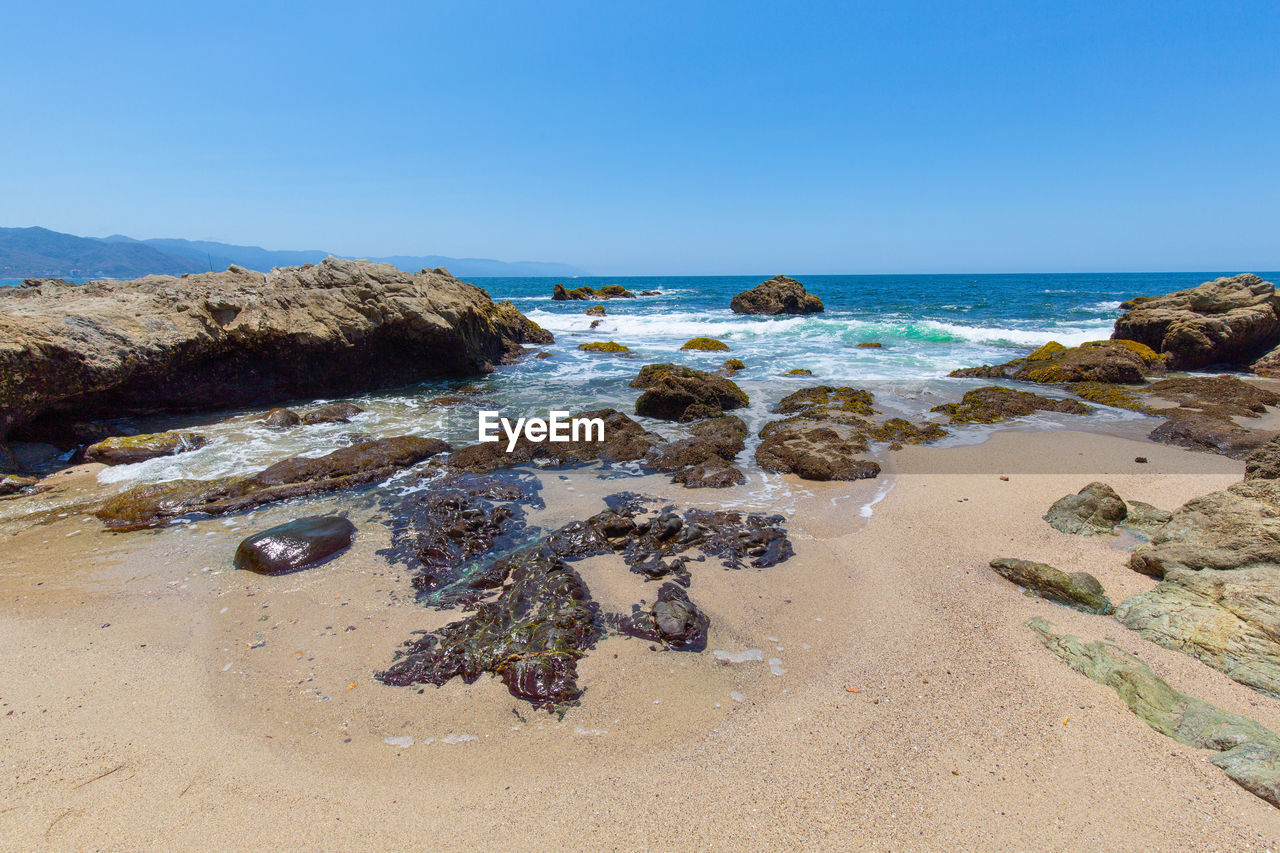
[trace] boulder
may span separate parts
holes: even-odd
[[[1124,304],[1126,311],[1116,322],[1113,337],[1138,341],[1167,356],[1170,369],[1192,370],[1212,365],[1249,365],[1280,343],[1280,303],[1273,285],[1251,273],[1203,283],[1195,288]]]
[[[631,353],[630,348],[612,341],[605,342],[591,342],[580,344],[577,347],[580,351],[592,353],[624,355]]]
[[[990,561],[990,567],[998,574],[1037,596],[1084,612],[1102,615],[1110,615],[1114,609],[1098,579],[1086,572],[1067,573],[1046,564],[1010,558],[998,558]]]
[[[332,403],[316,409],[303,413],[300,418],[302,425],[312,425],[328,423],[348,423],[353,417],[365,411],[360,407],[350,403]]]
[[[823,302],[815,295],[807,293],[803,285],[798,281],[783,275],[778,275],[747,291],[742,292],[733,297],[730,307],[732,311],[739,314],[766,315],[794,314],[800,315],[824,312]]]
[[[85,460],[113,466],[136,463],[152,459],[195,450],[207,445],[208,441],[203,435],[190,432],[167,432],[163,433],[107,438],[86,448]]]
[[[1151,642],[1191,655],[1238,681],[1275,698],[1280,698],[1280,569],[1280,564],[1230,570],[1205,569],[1198,571],[1179,569],[1167,571],[1162,581],[1152,590],[1126,598],[1117,609],[1116,619]]]
[[[933,408],[932,411],[948,415],[951,424],[989,424],[1032,414],[1037,411],[1047,411],[1081,415],[1093,413],[1093,409],[1076,400],[1047,398],[1033,393],[995,386],[987,386],[965,392],[960,402],[944,404]]]
[[[1280,805],[1280,759],[1280,736],[1253,720],[1230,712],[1178,691],[1158,676],[1142,661],[1111,644],[1099,641],[1087,644],[1072,636],[1057,634],[1046,620],[1036,617],[1026,623],[1038,636],[1044,646],[1078,672],[1098,683],[1113,689],[1130,710],[1155,730],[1185,745],[1219,752],[1211,761],[1242,787],[1275,805]]]
[[[1245,479],[1280,479],[1280,437],[1276,437],[1254,451],[1246,457]]]
[[[1069,534],[1094,535],[1113,532],[1115,527],[1126,519],[1128,512],[1125,502],[1108,484],[1094,481],[1075,494],[1063,497],[1054,503],[1043,518],[1054,528]]]
[[[1129,565],[1131,569],[1156,578],[1164,578],[1170,571],[1237,570],[1265,566],[1280,566],[1280,481],[1258,478],[1236,484],[1223,491],[1215,492],[1193,499],[1174,512],[1171,519],[1161,527],[1149,541],[1135,549],[1130,556]]]
[[[262,416],[261,420],[266,426],[274,428],[290,428],[301,424],[302,420],[300,415],[291,409],[278,407],[272,409]]]
[[[235,554],[234,561],[236,568],[266,575],[281,575],[317,566],[349,548],[354,540],[356,529],[348,519],[336,516],[318,516],[299,519],[269,529],[242,540]]]
[[[599,289],[594,289],[586,285],[572,289],[566,289],[563,284],[556,283],[553,288],[553,301],[576,301],[605,300],[615,298],[636,298],[635,294],[618,285],[607,285]]]
[[[409,274],[390,265],[330,258],[319,264],[259,273],[235,266],[221,273],[94,282],[72,287],[48,284],[0,290],[0,442],[14,429],[34,439],[64,423],[163,411],[192,411],[268,405],[281,400],[344,395],[376,387],[396,386],[431,378],[478,374],[519,353],[521,344],[547,342],[552,338],[507,303],[496,304],[484,291],[439,271]]]
[[[686,591],[679,584],[667,581],[660,587],[656,601],[646,612],[638,607],[632,615],[618,620],[618,629],[623,633],[662,644],[673,649],[689,651],[701,651],[705,649],[710,619],[690,599]]]
[[[672,474],[672,482],[684,484],[687,488],[722,488],[745,483],[745,475],[731,463],[744,448],[748,427],[739,417],[729,415],[696,422],[691,436],[655,446],[646,457],[645,466],[658,471]]]
[[[713,338],[705,337],[696,337],[689,340],[681,346],[681,350],[692,351],[729,351],[730,347],[723,342]]]
[[[646,365],[631,383],[631,387],[645,389],[636,402],[636,414],[664,420],[683,421],[719,416],[725,411],[748,406],[748,396],[731,380],[726,377],[678,365],[666,363]]]
[[[746,368],[745,363],[739,359],[735,358],[730,358],[725,361],[723,365],[723,373],[730,376]]]
[[[105,501],[95,513],[108,529],[129,530],[162,526],[179,517],[191,514],[219,515],[242,511],[266,503],[349,488],[383,480],[400,470],[449,449],[449,445],[441,440],[412,436],[363,441],[317,458],[295,457],[284,460],[250,476],[235,476],[209,480],[181,479],[134,487]]]

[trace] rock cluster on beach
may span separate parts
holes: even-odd
[[[233,266],[227,272],[73,285],[53,280],[0,290],[0,443],[15,430],[36,438],[62,424],[141,413],[222,409],[310,397],[338,395],[432,378],[479,374],[519,352],[522,343],[549,343],[552,338],[507,303],[495,303],[483,290],[457,280],[443,270],[408,274],[389,265],[329,258],[319,264],[277,269],[264,274]]]
[[[630,386],[644,390],[636,402],[636,414],[671,421],[689,421],[721,415],[726,411],[744,407],[749,403],[748,395],[731,380],[723,376],[671,363],[645,365]]]
[[[1043,518],[1054,528],[1069,534],[1094,535],[1113,533],[1118,525],[1123,525],[1129,529],[1147,532],[1156,530],[1173,518],[1171,513],[1140,501],[1126,501],[1107,484],[1095,481],[1087,485],[1076,494],[1064,496],[1051,506]]]
[[[778,275],[749,290],[741,292],[732,298],[730,306],[732,311],[739,314],[760,315],[780,315],[784,314],[801,315],[824,312],[824,306],[820,298],[807,292],[801,282],[783,275]]]

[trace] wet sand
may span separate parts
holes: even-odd
[[[1052,501],[1103,475],[1123,496],[1169,508],[1240,479],[1242,463],[1140,441],[1082,433],[1007,430],[974,447],[904,449],[879,482],[795,485],[773,510],[785,513],[797,556],[771,569],[730,571],[710,562],[694,565],[691,596],[711,617],[710,645],[705,653],[655,652],[644,641],[611,636],[580,663],[583,703],[560,719],[514,699],[495,678],[420,689],[387,687],[371,679],[410,634],[458,618],[416,605],[408,576],[375,553],[389,540],[371,504],[339,495],[156,532],[109,535],[81,513],[21,530],[4,541],[0,572],[0,849],[238,849],[261,845],[339,850],[356,847],[662,849],[1268,849],[1280,844],[1280,811],[1233,784],[1208,758],[1149,729],[1109,690],[1077,674],[1043,648],[1021,623],[1036,614],[1085,639],[1109,638],[1141,657],[1176,687],[1280,729],[1280,705],[1188,657],[1147,643],[1115,622],[1030,598],[986,568],[992,556],[1017,556],[1096,574],[1114,602],[1155,583],[1126,569],[1123,540],[1062,535],[1039,518]],[[242,536],[291,517],[347,509],[361,530],[353,550],[320,568],[278,579],[232,571],[230,557]],[[529,519],[550,525],[596,512],[601,496],[625,488],[711,508],[744,499],[744,490],[683,490],[655,477],[601,480],[585,472],[543,475],[548,510]],[[577,564],[600,601],[615,607],[654,590],[609,556]],[[761,649],[765,662],[717,663],[714,650]],[[879,496],[870,519],[859,511]]]

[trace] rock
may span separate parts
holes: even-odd
[[[647,612],[640,610],[638,606],[631,616],[618,620],[618,629],[623,633],[680,650],[701,651],[705,649],[709,619],[690,599],[686,591],[677,583],[667,582],[660,587],[656,601]]]
[[[738,359],[732,358],[724,361],[723,370],[726,375],[732,375],[737,372],[745,369],[745,363]]]
[[[1280,436],[1271,440],[1248,455],[1245,460],[1245,479],[1280,479]]]
[[[1147,414],[1155,414],[1154,410],[1142,402],[1134,392],[1118,385],[1095,382],[1077,382],[1068,384],[1067,388],[1075,395],[1090,402],[1113,407],[1127,409]]]
[[[1152,383],[1143,389],[1146,396],[1178,403],[1181,408],[1199,410],[1220,415],[1256,418],[1266,413],[1267,407],[1280,405],[1280,394],[1256,386],[1231,375],[1197,376],[1162,380]]]
[[[807,418],[848,422],[861,422],[857,419],[842,419],[838,413],[869,416],[875,414],[872,395],[867,391],[846,386],[833,386],[821,385],[801,389],[785,396],[772,411],[776,413],[801,415]]]
[[[444,463],[449,470],[484,473],[522,465],[537,465],[541,467],[571,467],[600,462],[610,464],[642,460],[654,446],[662,442],[662,437],[645,429],[628,416],[612,408],[578,413],[573,417],[591,419],[600,418],[604,423],[604,441],[552,442],[531,442],[522,434],[513,450],[508,454],[506,439],[469,445],[453,452]]]
[[[552,338],[507,303],[495,303],[484,291],[441,272],[405,273],[390,265],[330,258],[318,264],[259,273],[233,266],[227,272],[88,283],[70,288],[46,284],[0,291],[0,443],[14,428],[35,437],[61,423],[163,411],[187,411],[262,406],[281,400],[335,396],[435,378],[479,374],[519,352],[521,343],[549,342]]]
[[[681,484],[688,488],[726,488],[746,483],[746,475],[738,468],[728,463],[719,463],[710,459],[706,464],[699,464],[680,469],[673,474],[671,482]]]
[[[1280,514],[1276,509],[1280,504],[1280,480],[1252,479],[1194,499],[1179,508],[1149,541],[1135,549],[1130,556],[1129,565],[1131,569],[1156,578],[1163,578],[1170,572],[1180,570],[1237,570],[1265,566],[1280,566]]]
[[[869,479],[878,476],[881,467],[873,461],[857,458],[858,454],[866,452],[868,446],[865,437],[855,429],[812,422],[803,418],[770,423],[761,434],[763,439],[755,452],[755,460],[766,471],[795,474],[803,479],[820,481]]]
[[[364,441],[317,458],[294,457],[275,464],[253,475],[204,480],[182,479],[135,487],[106,500],[95,513],[109,529],[126,530],[163,526],[174,518],[196,513],[218,515],[242,511],[265,503],[354,487],[385,479],[397,471],[450,448],[444,441],[412,436]]]
[[[298,413],[290,409],[284,408],[274,408],[267,412],[261,419],[263,423],[269,427],[276,428],[287,428],[299,425],[303,422]]]
[[[1116,611],[1118,621],[1154,643],[1191,655],[1234,679],[1272,697],[1280,698],[1280,640],[1275,627],[1280,624],[1280,565],[1265,565],[1231,570],[1204,569],[1199,571],[1176,569],[1167,571],[1163,580],[1152,590],[1126,598]]]
[[[136,463],[152,459],[195,450],[206,446],[209,440],[200,434],[188,432],[167,432],[155,434],[108,438],[89,446],[85,451],[86,460],[112,466]]]
[[[1237,459],[1247,457],[1279,434],[1272,431],[1251,430],[1240,425],[1229,416],[1216,413],[1177,408],[1165,410],[1161,413],[1167,420],[1148,434],[1151,441],[1193,450],[1211,452]]]
[[[349,548],[354,540],[356,529],[348,519],[336,516],[315,516],[296,520],[268,529],[243,540],[236,551],[234,562],[236,568],[266,575],[280,575],[314,567]]]
[[[809,369],[805,368],[793,368],[786,371],[783,375],[786,376],[812,376],[813,372]]]
[[[1249,365],[1280,343],[1280,304],[1273,285],[1251,273],[1204,283],[1195,288],[1127,304],[1128,310],[1116,322],[1113,337],[1138,341],[1168,356],[1169,367],[1178,370],[1192,370],[1218,364]]]
[[[587,286],[583,286],[570,290],[565,288],[563,284],[556,284],[553,288],[553,301],[576,301],[605,300],[615,298],[636,298],[635,294],[618,285],[607,285],[597,290]]]
[[[33,487],[37,485],[38,481],[36,478],[22,476],[11,474],[0,474],[0,496],[5,496],[12,495]]]
[[[1211,365],[1248,365],[1280,342],[1280,300],[1276,299],[1275,287],[1252,273],[1214,280],[1189,289],[1123,305],[1128,310],[1116,323],[1114,337],[1133,339],[1169,356],[1169,367],[1176,370],[1194,370]]]
[[[1251,719],[1229,712],[1176,690],[1137,658],[1108,643],[1096,642],[1085,644],[1073,636],[1056,634],[1046,620],[1036,617],[1026,623],[1039,637],[1043,645],[1075,670],[1096,682],[1113,689],[1135,714],[1155,730],[1187,746],[1219,751],[1212,761],[1245,788],[1276,805],[1275,752],[1280,749],[1280,736]]]
[[[1125,502],[1109,485],[1099,482],[1093,482],[1074,495],[1068,495],[1055,502],[1043,517],[1054,528],[1069,534],[1095,535],[1113,532],[1115,527],[1126,519],[1128,512]]]
[[[1076,347],[1067,348],[1056,342],[1047,343],[1026,357],[1002,364],[960,369],[951,372],[951,377],[1004,378],[1040,383],[1068,383],[1141,384],[1147,375],[1164,371],[1164,359],[1157,353],[1141,343],[1125,340],[1090,341]]]
[[[606,310],[604,304],[597,304],[587,309],[584,313],[589,316],[603,317],[606,316]]]
[[[577,347],[581,351],[595,353],[625,355],[631,352],[630,348],[612,341],[605,342],[590,342],[581,344]]]
[[[783,275],[778,275],[764,282],[752,289],[738,294],[731,301],[732,312],[742,314],[765,315],[794,314],[809,314],[822,312],[824,308],[821,300],[815,295],[809,294],[800,282]]]
[[[725,377],[679,365],[666,363],[645,365],[630,387],[645,389],[636,402],[636,414],[665,420],[684,421],[720,415],[725,411],[748,406],[748,396],[731,380]]]
[[[1251,371],[1260,376],[1275,378],[1280,377],[1280,347],[1276,347],[1255,361],[1250,366]]]
[[[312,425],[328,423],[348,423],[353,417],[365,411],[360,407],[350,403],[333,403],[301,414],[301,423],[305,425]]]
[[[901,418],[892,418],[866,432],[871,439],[889,443],[891,450],[898,449],[907,444],[916,445],[930,442],[945,437],[950,433],[936,423],[924,423],[917,425]]]
[[[645,466],[658,471],[673,474],[672,482],[680,483],[689,488],[722,488],[745,483],[745,474],[730,464],[744,448],[748,427],[739,417],[727,415],[698,422],[694,427],[692,436],[655,446],[646,457]]]
[[[661,295],[661,290],[642,290],[639,295],[644,297]]]
[[[1095,576],[1085,572],[1067,573],[1046,564],[1010,558],[998,558],[990,561],[990,566],[996,573],[1040,597],[1084,612],[1108,616],[1115,610]]]
[[[694,337],[681,346],[681,350],[702,351],[729,351],[730,347],[721,341],[707,337]]]
[[[934,407],[932,411],[946,414],[952,424],[987,424],[1028,415],[1038,411],[1048,411],[1082,415],[1093,413],[1093,409],[1075,400],[1047,398],[1036,394],[995,386],[987,386],[966,392],[959,403],[950,403]]]
[[[1126,518],[1122,525],[1127,529],[1134,530],[1148,535],[1152,535],[1172,519],[1172,513],[1141,501],[1127,501],[1128,512]]]
[[[879,342],[861,342],[857,344],[857,347],[862,348],[873,348],[878,349],[883,347],[883,344]]]

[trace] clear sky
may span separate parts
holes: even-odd
[[[427,254],[568,262],[600,274],[821,273],[1280,269],[1280,16],[1273,2],[1127,3],[719,3],[705,2],[193,3],[43,3],[0,0],[0,225],[39,225],[85,235],[173,236],[362,255]]]

